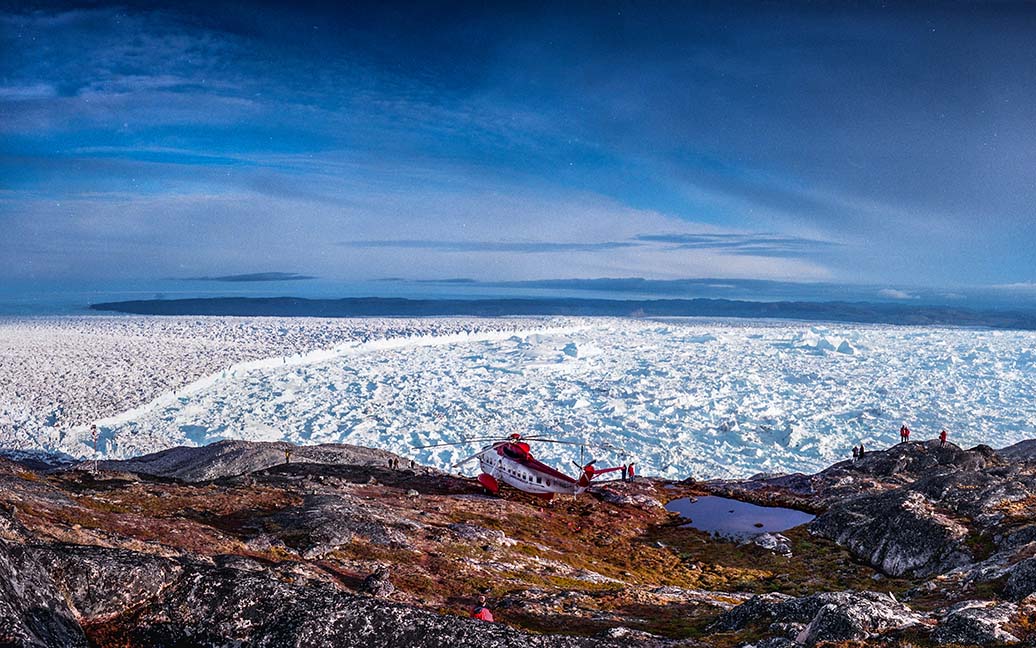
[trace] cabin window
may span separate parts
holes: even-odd
[[[539,477],[537,477],[536,480],[538,484],[542,483],[542,479]]]

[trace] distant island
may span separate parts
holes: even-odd
[[[558,316],[670,317],[689,316],[794,319],[909,325],[944,325],[1036,330],[1036,312],[1013,310],[976,310],[958,307],[860,302],[802,302],[796,301],[762,302],[719,299],[673,299],[639,300],[549,298],[435,299],[411,299],[370,297],[334,299],[221,297],[211,298],[137,300],[90,304],[91,310],[151,315],[316,317],[529,316],[543,315]]]
[[[245,282],[262,282],[285,281],[311,280],[317,278],[313,276],[295,273],[277,272],[262,272],[258,273],[241,274],[218,276],[213,276],[191,277],[186,280],[193,281]]]

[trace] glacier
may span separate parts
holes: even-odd
[[[430,318],[405,329],[377,326],[386,335],[344,340],[322,349],[233,363],[140,405],[97,420],[102,457],[122,458],[178,445],[198,445],[223,439],[284,440],[302,444],[341,442],[382,448],[446,470],[481,447],[472,442],[418,450],[418,446],[519,433],[583,442],[600,465],[636,462],[639,473],[674,478],[739,478],[762,472],[816,471],[849,456],[853,444],[875,449],[897,442],[900,424],[911,426],[914,440],[936,437],[945,426],[952,442],[968,447],[982,442],[998,448],[1035,435],[1036,417],[1036,332],[749,320],[578,318],[516,318],[499,327],[484,319],[462,327]],[[67,427],[60,434],[19,436],[0,429],[0,447],[34,447],[88,458],[93,455],[88,424]],[[536,456],[570,473],[581,458],[579,446],[539,443],[532,446]]]

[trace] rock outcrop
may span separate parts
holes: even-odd
[[[397,460],[409,466],[409,461],[384,450],[341,444],[325,444],[309,446],[298,446],[284,442],[252,442],[228,440],[198,447],[178,447],[130,459],[99,462],[100,468],[107,471],[120,471],[174,478],[189,482],[206,481],[230,476],[246,474],[291,462],[304,462],[335,465],[372,466],[387,466],[390,460]],[[421,471],[434,471],[430,468],[414,466]]]
[[[418,608],[345,593],[326,583],[293,584],[271,579],[260,574],[229,569],[192,567],[162,596],[142,608],[128,613],[107,636],[134,645],[175,645],[179,646],[246,645],[261,647],[298,646],[336,648],[342,646],[368,646],[372,648],[393,648],[397,646],[435,647],[448,645],[474,648],[516,646],[593,646],[601,643],[567,637],[533,636],[515,631],[505,626],[432,613]]]
[[[810,526],[812,532],[831,539],[846,547],[885,573],[894,576],[909,574],[923,576],[938,574],[971,562],[974,558],[963,548],[963,540],[968,536],[968,529],[942,512],[920,493],[906,490],[895,490],[871,496],[857,497],[843,504],[836,505],[813,521]]]
[[[1021,561],[1010,567],[1007,571],[1007,579],[1005,585],[1005,593],[1008,598],[1018,601],[1036,593],[1036,556]]]
[[[995,603],[987,601],[966,601],[950,607],[942,617],[938,626],[932,634],[933,641],[940,644],[992,646],[1019,643],[1020,639],[1004,628],[1011,623],[1018,612],[1018,606],[1012,603]]]
[[[714,626],[716,630],[732,631],[752,626],[768,628],[777,632],[794,632],[794,641],[812,647],[824,641],[866,640],[890,631],[913,627],[921,622],[921,616],[887,594],[864,591],[860,592],[831,592],[796,598],[775,594],[757,596],[721,616]]]
[[[371,646],[630,646],[739,645],[767,648],[837,644],[993,645],[1036,642],[1036,463],[1026,446],[1002,455],[983,446],[969,450],[929,443],[902,444],[817,473],[707,484],[642,481],[610,483],[585,498],[559,498],[551,504],[519,492],[489,499],[475,482],[423,468],[397,470],[392,456],[343,445],[293,450],[288,464],[280,445],[233,442],[105,464],[97,474],[0,460],[0,645],[29,646]],[[663,500],[709,494],[729,494],[758,503],[797,505],[819,514],[809,526],[758,536],[739,545],[695,531],[657,505]],[[472,606],[485,593],[499,624],[468,619]]]
[[[87,640],[77,620],[60,594],[52,577],[34,558],[32,548],[0,540],[0,646],[10,646],[14,648],[50,647],[86,648]]]

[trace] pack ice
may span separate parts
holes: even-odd
[[[541,322],[530,319],[522,329],[437,334],[435,320],[426,320],[424,334],[342,344],[319,352],[238,364],[130,411],[99,421],[102,456],[125,457],[179,445],[198,445],[223,439],[284,440],[305,444],[339,442],[379,447],[446,469],[477,450],[481,443],[415,450],[413,446],[519,432],[585,442],[602,464],[636,461],[641,473],[676,478],[744,477],[759,472],[815,471],[849,455],[851,446],[863,442],[870,450],[893,444],[903,421],[913,429],[913,439],[934,438],[944,426],[959,446],[986,443],[1000,448],[1033,435],[1036,424],[1036,333],[862,325],[817,325],[789,322],[608,319],[589,319]],[[539,444],[532,449],[540,457],[569,472],[580,458],[578,446]],[[80,426],[56,440],[51,448],[79,456],[91,455],[87,427]]]

